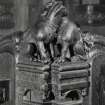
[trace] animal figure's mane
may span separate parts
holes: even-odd
[[[52,5],[49,9],[47,9],[47,15],[46,15],[43,17],[43,16],[41,16],[41,14],[39,15],[36,24],[35,24],[36,27],[37,25],[40,26],[40,23],[42,25],[42,23],[48,21],[50,18],[51,15],[52,15],[52,13],[54,13],[54,12],[56,13],[57,10],[59,11],[63,6],[62,7],[61,6],[63,3],[60,1],[59,2],[55,2]],[[38,24],[39,24],[39,25]],[[39,28],[40,28],[40,27]]]
[[[60,1],[58,2],[53,3],[53,4],[49,10],[47,16],[48,17],[50,17],[53,12],[57,12],[55,11],[62,5],[62,1],[61,3]]]

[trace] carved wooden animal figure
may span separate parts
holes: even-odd
[[[35,33],[31,32],[33,31],[28,32],[31,34],[27,36],[33,36],[27,39],[31,39],[31,42],[35,43],[40,53],[41,57],[41,58],[44,62],[48,62],[50,59],[49,60],[49,55],[47,54],[47,50],[49,50],[45,48],[45,43],[49,44],[50,45],[50,49],[52,57],[55,57],[54,53],[54,49],[52,44],[52,40],[54,40],[54,38],[57,38],[58,41],[61,40],[62,49],[61,50],[61,55],[60,59],[57,60],[60,62],[64,62],[70,45],[72,44],[74,45],[80,38],[79,31],[76,25],[68,19],[67,12],[66,8],[63,6],[62,2],[59,1],[55,2],[57,1],[53,1],[49,3],[48,3],[46,7],[41,15],[42,17],[42,22],[41,19],[37,25],[37,32]],[[31,38],[34,37],[33,39]]]
[[[56,33],[58,29],[59,28],[62,21],[62,16],[63,18],[66,14],[66,10],[64,6],[63,7],[62,2],[58,1],[60,2],[53,1],[51,2],[48,4],[47,4],[46,8],[42,14],[42,18],[44,18],[44,20],[39,22],[40,26],[39,24],[38,29],[36,36],[34,36],[36,41],[37,41],[37,45],[41,55],[41,57],[44,61],[45,62],[49,61],[49,57],[46,52],[46,48],[45,48],[44,44],[47,43],[49,44],[50,42],[51,53],[54,58],[54,52],[53,47],[51,42],[56,36],[57,38],[57,34]]]
[[[58,42],[60,42],[62,45],[61,56],[58,62],[64,62],[66,58],[69,48],[70,45],[74,45],[73,46],[78,42],[76,41],[80,40],[80,35],[79,28],[75,25],[77,24],[75,24],[68,19],[68,17],[64,17],[60,28],[59,30],[58,37],[57,36]]]
[[[46,50],[44,44],[45,43],[50,43],[50,46],[51,55],[54,57],[55,56],[54,53],[54,49],[52,43],[49,42],[51,42],[54,38],[55,36],[58,40],[62,40],[61,43],[62,47],[61,56],[59,60],[58,58],[58,62],[64,62],[67,54],[68,48],[69,50],[69,45],[74,44],[80,39],[79,32],[79,31],[76,25],[68,19],[67,12],[67,11],[63,5],[62,2],[54,1],[48,4],[46,9],[45,10],[42,14],[43,17],[45,18],[44,21],[41,22],[40,26],[35,39],[37,39],[37,42],[38,48],[41,54],[42,59],[45,59],[43,60],[48,61],[49,58],[46,52]],[[48,20],[45,20],[46,19]]]

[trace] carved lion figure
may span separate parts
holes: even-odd
[[[68,50],[70,45],[73,44],[73,45],[80,39],[79,30],[77,26],[72,22],[69,20],[68,16],[67,11],[62,2],[60,1],[51,0],[53,1],[49,2],[48,2],[39,18],[39,21],[35,24],[35,28],[38,30],[35,32],[29,30],[29,33],[27,34],[32,34],[27,36],[32,36],[31,38],[31,42],[35,43],[39,52],[41,57],[40,57],[43,62],[49,62],[50,60],[49,54],[50,55],[54,58],[56,52],[54,48],[56,45],[56,44],[60,42],[61,46],[62,46],[61,51],[60,57],[57,59],[59,63],[60,62],[64,62],[66,57],[68,54]],[[49,51],[50,53],[50,54],[48,53]],[[29,37],[28,40],[30,39]],[[32,38],[33,36],[33,40]],[[56,38],[56,42],[55,40]],[[47,48],[46,46],[47,44]]]
[[[30,38],[28,38],[28,40],[31,39],[31,42],[35,43],[36,47],[37,45],[38,53],[40,53],[40,59],[44,62],[49,62],[50,60],[50,55],[54,58],[56,53],[54,47],[58,43],[60,43],[62,47],[61,48],[60,56],[57,60],[57,62],[65,62],[66,58],[68,55],[70,45],[72,45],[74,47],[75,45],[77,50],[80,46],[82,49],[82,55],[86,55],[86,53],[90,50],[93,45],[94,39],[93,35],[84,35],[83,33],[81,34],[80,30],[75,23],[71,22],[69,18],[68,19],[67,11],[62,2],[60,1],[51,0],[53,1],[49,2],[48,2],[41,14],[38,23],[37,22],[35,29],[37,26],[37,30],[36,32],[30,31],[28,32],[32,34],[28,36],[33,36]],[[54,41],[56,38],[56,42]],[[80,43],[81,41],[81,45],[79,45]],[[71,58],[71,57],[72,56],[68,57]],[[50,54],[49,53],[50,51]]]
[[[67,12],[65,7],[64,7],[62,2],[61,1],[57,1],[53,0],[50,3],[49,1],[42,12],[41,17],[41,18],[38,24],[35,25],[37,25],[37,29],[38,29],[36,33],[36,34],[33,35],[34,38],[37,43],[37,46],[40,52],[41,58],[44,62],[48,62],[50,59],[50,58],[47,52],[48,50],[48,49],[49,46],[50,50],[51,56],[54,57],[54,47],[53,45],[55,45],[55,43],[52,45],[52,42],[58,37],[57,35],[57,31],[58,31],[60,26],[61,26],[63,19],[63,17],[67,16]],[[47,47],[46,49],[45,44],[48,46],[48,47]]]

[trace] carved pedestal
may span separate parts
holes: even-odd
[[[67,104],[74,105],[82,105],[83,103],[83,101],[88,94],[89,84],[89,80],[88,80],[89,75],[89,71],[90,67],[89,63],[85,62],[78,62],[76,63],[68,63],[64,64],[66,63],[60,64],[53,64],[51,68],[52,69],[51,72],[52,76],[51,74],[52,80],[52,90],[54,94],[56,103],[58,105],[60,104],[65,105],[69,105]]]
[[[28,62],[30,63],[23,62],[19,62],[18,64],[17,62],[16,69],[16,105],[42,105],[43,103],[44,98],[45,100],[45,90],[47,87],[47,81],[45,80],[46,76],[46,71],[49,70],[49,66],[48,65],[44,65],[40,63],[34,62]]]

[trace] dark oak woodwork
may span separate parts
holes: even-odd
[[[37,62],[33,62],[28,55],[27,57],[26,54],[29,50],[24,50],[24,46],[28,45],[25,41],[21,42],[22,36],[15,33],[14,34],[6,37],[2,37],[0,40],[0,79],[4,84],[6,80],[8,83],[6,87],[9,87],[9,93],[8,91],[9,96],[9,100],[4,103],[7,105],[58,105],[64,105],[68,104],[73,105],[104,105],[105,101],[104,102],[105,94],[104,96],[105,80],[104,82],[105,76],[104,70],[105,64],[105,54],[103,49],[101,52],[97,48],[97,51],[91,55],[92,56],[87,59],[87,61],[77,62],[73,62],[58,64],[60,63],[45,64]],[[6,86],[1,86],[1,81],[0,83],[0,87],[6,88],[4,87]]]

